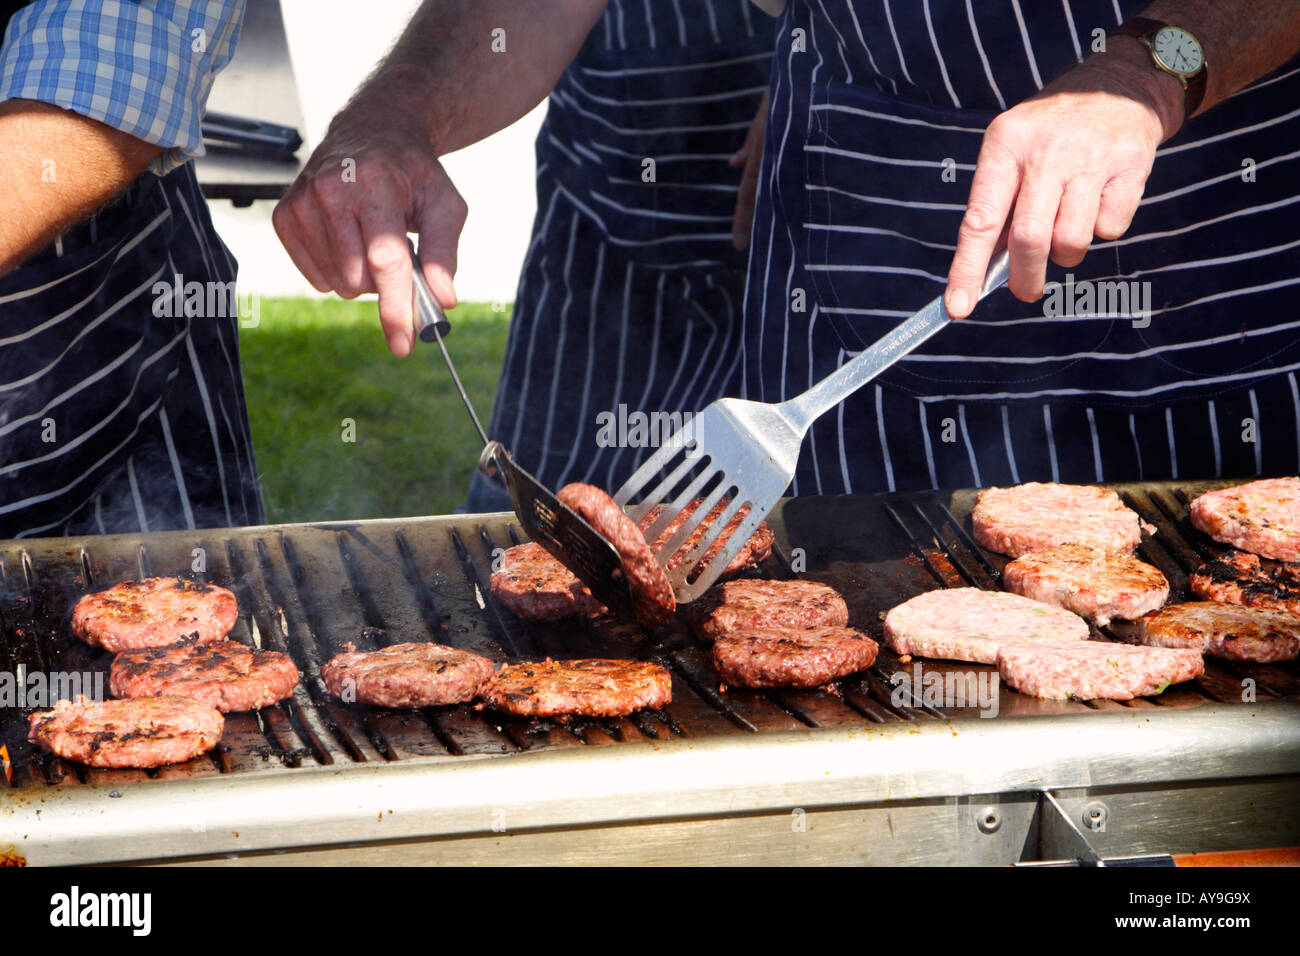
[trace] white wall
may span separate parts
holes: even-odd
[[[545,103],[511,127],[482,142],[445,158],[444,164],[471,209],[461,241],[456,287],[462,301],[512,301],[535,207],[533,142],[545,108]],[[290,0],[280,0],[305,118],[303,157],[321,139],[332,117],[400,34],[418,0]],[[274,203],[260,202],[245,210],[234,209],[229,202],[214,202],[213,215],[218,229],[239,260],[241,286],[261,295],[317,295],[284,253],[269,220]]]

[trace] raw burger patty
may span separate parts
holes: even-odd
[[[1239,551],[1231,551],[1199,568],[1188,577],[1193,594],[1213,601],[1300,613],[1300,565],[1283,563],[1271,568],[1264,568],[1257,555]]]
[[[688,617],[697,635],[704,640],[714,640],[723,635],[751,632],[756,629],[775,628],[788,631],[825,626],[842,627],[848,623],[848,610],[843,598],[827,585],[804,580],[781,581],[745,579],[721,583],[714,587],[688,606]]]
[[[814,687],[867,668],[875,661],[878,649],[874,641],[858,632],[844,627],[828,626],[801,630],[755,629],[717,638],[712,649],[713,662],[724,684],[752,687],[774,687],[779,686]]]
[[[593,529],[611,542],[621,558],[628,577],[628,586],[636,619],[643,627],[651,629],[661,626],[670,620],[676,608],[676,600],[665,570],[656,560],[639,527],[605,492],[593,486],[581,483],[571,483],[558,491],[557,498],[585,520]]]
[[[1281,611],[1245,607],[1205,601],[1168,606],[1145,616],[1122,632],[1140,644],[1169,648],[1189,648],[1205,654],[1236,660],[1266,663],[1293,660],[1300,656],[1300,615]]]
[[[1029,641],[1003,645],[998,653],[997,664],[1002,679],[1019,692],[1044,699],[1103,699],[1124,700],[1161,693],[1168,686],[1196,678],[1204,673],[1203,656],[1196,650],[1154,648],[1095,641],[1065,644],[1050,642]]]
[[[225,719],[216,709],[185,697],[163,696],[92,702],[57,701],[54,710],[31,715],[28,739],[58,756],[95,767],[110,768],[149,768],[189,760],[211,749],[220,740]]]
[[[972,516],[974,535],[979,544],[991,550],[1014,557],[1068,543],[1082,544],[1108,551],[1131,552],[1140,541],[1144,528],[1137,514],[1126,507],[1115,492],[1103,487],[1034,482],[1009,488],[990,488],[980,492]],[[1154,527],[1147,525],[1145,529],[1154,533]]]
[[[884,636],[892,649],[899,654],[991,664],[997,663],[999,648],[1010,644],[1034,641],[1073,644],[1087,639],[1090,633],[1087,623],[1071,612],[1014,594],[967,587],[930,591],[917,596],[890,610],[884,619]]]
[[[237,620],[238,608],[234,594],[225,588],[178,578],[157,577],[124,582],[104,591],[83,596],[74,608],[71,625],[74,634],[87,643],[114,652],[136,648],[165,646],[186,640],[196,643],[205,643],[225,638]]]
[[[483,700],[478,709],[490,707],[503,712],[532,717],[579,715],[598,717],[623,716],[644,708],[660,708],[671,701],[671,674],[661,666],[648,662],[601,659],[558,661],[547,659],[542,662],[533,662],[506,666],[489,679],[479,692]]]
[[[764,520],[724,570],[722,576],[733,576],[766,559],[771,553],[775,535]],[[676,568],[683,558],[701,540],[729,504],[722,500],[714,507],[670,558],[667,565],[670,570]],[[703,499],[696,499],[681,512],[653,542],[650,550],[657,551],[692,517],[692,513],[702,504]],[[726,538],[744,519],[749,510],[743,506],[735,514],[724,531],[709,549],[701,566],[703,570],[727,543]],[[665,510],[664,506],[656,506],[639,524],[644,532]]]
[[[1283,561],[1300,561],[1300,477],[1287,477],[1257,481],[1231,488],[1206,493],[1193,500],[1190,507],[1191,519],[1194,526],[1216,540],[1270,558]]]
[[[606,610],[577,577],[540,545],[529,542],[505,550],[499,570],[492,573],[490,583],[492,593],[517,616],[526,620],[550,622],[572,618],[588,617],[602,613]]]
[[[182,643],[162,648],[145,648],[122,652],[115,657],[110,668],[110,691],[114,697],[129,698],[172,695],[190,698],[226,713],[259,709],[291,696],[299,678],[298,668],[288,655],[274,651],[256,650],[236,641],[222,640],[205,644]]]
[[[1024,555],[1007,564],[1003,573],[1004,587],[1009,591],[1031,599],[1063,608],[1103,626],[1112,618],[1134,619],[1163,605],[1169,594],[1169,583],[1158,569],[1130,555],[1104,551],[1084,545],[1066,544]]]
[[[352,644],[345,645],[346,651],[334,657],[321,667],[321,679],[330,693],[341,699],[394,708],[409,708],[455,704],[471,701],[494,672],[494,664],[488,658],[444,645],[424,643],[402,643],[371,652],[357,652]]]

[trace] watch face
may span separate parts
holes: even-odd
[[[1187,31],[1177,27],[1166,26],[1157,31],[1150,39],[1152,51],[1163,66],[1171,72],[1184,77],[1191,77],[1200,71],[1204,65],[1204,54],[1200,43]]]

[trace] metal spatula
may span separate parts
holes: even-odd
[[[813,422],[948,324],[949,319],[941,296],[809,390],[778,405],[728,398],[713,402],[680,429],[626,481],[613,498],[622,506],[638,501],[630,516],[639,522],[672,495],[663,512],[646,531],[646,541],[654,542],[693,499],[704,497],[680,528],[656,552],[656,558],[667,568],[678,602],[691,602],[709,588],[767,516],[794,477],[802,440]],[[979,296],[980,300],[1008,280],[1008,257],[1005,251],[993,260]],[[720,501],[726,506],[679,561],[669,563]],[[701,561],[742,507],[747,509],[720,551],[701,568]]]
[[[489,439],[460,380],[443,339],[451,326],[425,282],[414,245],[410,245],[413,271],[415,325],[420,341],[437,343],[459,394],[484,444],[478,463],[479,470],[490,477],[499,472],[507,488],[517,517],[526,534],[577,575],[599,601],[612,611],[631,614],[631,601],[622,560],[613,545],[574,512],[558,500],[553,493],[517,464],[503,444]]]

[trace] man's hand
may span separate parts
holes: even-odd
[[[381,322],[392,353],[406,356],[413,346],[412,276],[405,234],[418,231],[421,266],[435,298],[446,309],[457,302],[453,286],[457,244],[468,209],[436,158],[484,139],[525,115],[545,97],[576,54],[608,0],[423,0],[394,48],[331,125],[328,134],[276,211],[272,221],[295,263],[316,288],[349,297],[378,291]],[[355,182],[344,181],[345,164],[354,160]]]
[[[1005,235],[1011,254],[1010,288],[1019,298],[1031,302],[1043,292],[1047,256],[1066,268],[1079,264],[1093,237],[1116,239],[1126,231],[1136,211],[1159,144],[1176,133],[1184,118],[1185,96],[1181,82],[1153,66],[1149,49],[1136,38],[1110,37],[1105,50],[1066,72],[1034,97],[998,116],[985,133],[949,277],[946,302],[950,316],[963,319],[973,309],[991,257]],[[1139,15],[1187,29],[1202,43],[1208,65],[1206,93],[1197,112],[1208,110],[1300,53],[1300,3],[1271,0],[1154,0]]]
[[[344,298],[378,292],[381,325],[391,351],[399,357],[409,354],[413,345],[412,267],[407,246],[407,232],[420,234],[419,253],[423,274],[436,300],[446,310],[457,304],[453,283],[459,238],[468,209],[423,135],[404,133],[400,128],[376,129],[371,122],[358,122],[345,113],[340,115],[272,216],[275,229],[297,267],[319,292],[335,291]]]
[[[733,243],[737,249],[743,251],[748,248],[752,231],[757,189],[770,103],[769,92],[765,88],[755,117],[748,130],[744,144],[728,161],[733,168],[743,168],[737,203],[733,219]]]
[[[1069,268],[1081,262],[1094,236],[1115,240],[1128,229],[1139,203],[1159,144],[1178,130],[1183,112],[1181,83],[1140,61],[1147,53],[1138,41],[1113,39],[1114,52],[1086,60],[1032,98],[999,115],[985,132],[948,280],[946,304],[952,318],[963,318],[973,310],[990,260],[1004,238],[1010,251],[1010,290],[1023,301],[1034,301],[1043,294],[1047,259]]]

